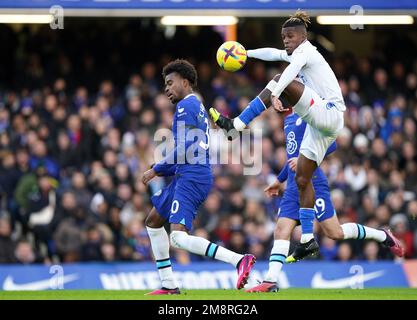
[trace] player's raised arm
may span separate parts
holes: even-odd
[[[293,53],[291,62],[283,72],[271,94],[271,97],[279,98],[282,93],[287,86],[295,79],[303,67],[307,62],[307,54],[301,48],[299,51],[297,50]]]
[[[283,61],[290,62],[289,57],[285,50],[281,50],[274,48],[258,48],[260,49],[247,50],[247,56],[250,58],[254,58],[266,61]]]

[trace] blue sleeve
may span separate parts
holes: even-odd
[[[336,141],[334,141],[329,147],[325,155],[326,156],[332,153],[336,150],[337,146]]]
[[[175,172],[177,164],[182,164],[186,163],[186,152],[189,146],[191,146],[195,141],[187,141],[186,137],[190,129],[183,125],[178,127],[178,134],[175,148],[163,159],[159,162],[153,167],[154,171],[159,175],[164,176],[173,175]]]
[[[153,165],[153,167],[152,167],[156,173],[160,176],[171,176],[175,174],[176,170],[176,164],[171,165],[158,163],[158,164]]]
[[[278,179],[280,183],[282,183],[287,180],[288,176],[288,172],[289,168],[288,161],[285,166],[282,169],[278,175],[277,178]]]

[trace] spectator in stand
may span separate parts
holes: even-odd
[[[9,219],[3,211],[0,217],[0,264],[9,263],[14,263],[16,260],[14,254],[15,243],[12,239],[12,232],[11,225]]]
[[[15,263],[25,264],[39,263],[43,263],[47,261],[42,258],[42,257],[35,252],[30,243],[26,240],[20,240],[17,244],[14,253],[14,255],[16,259]]]

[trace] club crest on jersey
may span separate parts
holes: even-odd
[[[335,104],[331,102],[329,102],[326,104],[326,108],[329,110],[335,107]]]
[[[287,138],[287,151],[289,155],[291,155],[295,153],[297,149],[297,142],[295,139],[295,133],[292,131],[288,133]]]

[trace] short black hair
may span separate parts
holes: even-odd
[[[306,12],[305,11],[297,10],[294,15],[291,15],[289,19],[286,20],[282,26],[282,28],[290,27],[303,26],[307,29],[307,28],[310,23],[310,18]]]
[[[182,59],[176,59],[176,60],[169,63],[163,68],[162,75],[164,79],[168,75],[174,72],[178,73],[181,77],[189,81],[189,82],[192,87],[196,87],[197,83],[197,72],[195,68],[191,63],[186,60]]]

